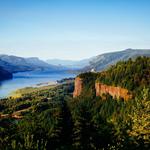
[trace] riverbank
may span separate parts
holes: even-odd
[[[38,91],[51,89],[58,86],[58,85],[65,84],[69,84],[73,82],[74,82],[74,78],[65,78],[60,80],[43,83],[40,83],[32,86],[19,89],[16,90],[12,92],[9,96],[10,97],[14,98],[18,98],[24,96],[24,95],[29,94],[34,92],[38,92]]]
[[[65,78],[75,77],[75,75],[73,74],[69,74],[61,72],[52,72],[54,73],[46,72],[20,72],[22,73],[17,73],[13,74],[13,79],[0,82],[0,99],[2,99],[8,97],[12,94],[12,92],[16,91],[16,90],[28,87],[37,87],[48,86],[54,84],[58,83],[56,82],[58,81]]]
[[[61,80],[59,84],[58,81],[50,85],[45,86],[41,86],[41,85],[45,85],[45,82],[44,84],[40,84],[40,88],[39,86],[35,87],[28,87],[20,89],[17,90],[12,93],[11,96],[3,99],[1,99],[0,104],[1,110],[0,115],[0,119],[7,118],[21,119],[24,115],[29,114],[35,111],[37,110],[35,109],[41,109],[45,108],[45,104],[46,106],[48,105],[47,102],[50,103],[52,99],[56,99],[57,102],[57,96],[59,96],[62,92],[63,96],[66,92],[71,92],[72,94],[73,88],[73,84],[74,80],[69,78],[68,79],[63,79],[63,83]]]
[[[50,89],[55,87],[59,84],[56,83],[54,84],[53,84],[45,86],[30,87],[28,87],[22,88],[15,91],[10,94],[9,97],[14,98],[18,98],[23,96],[27,94],[29,94],[34,92],[38,92],[38,91]]]

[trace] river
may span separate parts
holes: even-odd
[[[45,83],[45,84],[49,83],[53,83],[64,78],[75,77],[75,74],[73,74],[61,71],[57,72],[41,71],[31,71],[29,72],[24,72],[14,73],[13,75],[13,79],[7,80],[0,82],[0,98],[4,98],[8,96],[14,91],[21,88],[35,86],[38,84]]]

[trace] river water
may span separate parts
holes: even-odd
[[[14,73],[13,75],[13,79],[7,80],[0,82],[0,98],[4,98],[8,96],[14,91],[18,89],[26,87],[35,86],[38,84],[45,83],[45,84],[49,83],[53,83],[56,82],[56,81],[64,78],[75,77],[75,74],[73,74],[61,71],[57,72],[41,71],[29,71],[31,72],[26,72]]]

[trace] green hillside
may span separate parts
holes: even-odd
[[[112,66],[106,71],[105,71],[99,75],[97,81],[99,81],[109,85],[120,86],[127,89],[132,91],[135,90],[141,90],[142,88],[150,86],[150,58],[148,57],[139,57],[134,60],[130,59],[127,61],[121,61],[116,64],[117,65]]]
[[[83,73],[77,76],[80,77],[83,81],[84,87],[83,91],[85,95],[89,94],[92,88],[93,89],[95,87],[95,83],[98,82],[108,85],[117,87],[121,87],[130,90],[128,91],[132,91],[132,93],[137,95],[143,88],[150,88],[150,57],[146,57],[142,56],[144,57],[138,57],[135,59],[130,59],[127,61],[120,61],[115,65],[110,66],[107,70],[100,72],[94,72],[96,73],[91,72]],[[94,95],[94,90],[93,93]]]
[[[71,97],[74,89],[73,83],[64,84],[55,86],[50,86],[39,88],[28,88],[20,91],[21,93],[20,97],[12,97],[0,100],[0,112],[1,116],[0,121],[0,149],[3,150],[9,149],[14,150],[18,149],[21,150],[57,150],[124,150],[149,150],[150,144],[150,103],[149,70],[150,58],[140,57],[135,60],[130,60],[126,62],[119,62],[114,66],[113,66],[106,71],[101,73],[90,73],[80,74],[79,77],[83,79],[85,89],[82,95],[75,98]],[[105,100],[101,97],[97,97],[91,92],[88,91],[92,89],[96,81],[98,81],[112,85],[118,85],[134,91],[136,95],[131,100],[125,101],[114,99],[108,94],[105,95]]]

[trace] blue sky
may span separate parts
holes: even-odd
[[[91,57],[106,52],[122,50],[128,48],[150,48],[150,0],[0,0],[0,53],[10,54],[27,57],[32,56],[36,56],[45,59],[51,58],[74,59],[74,60]]]

